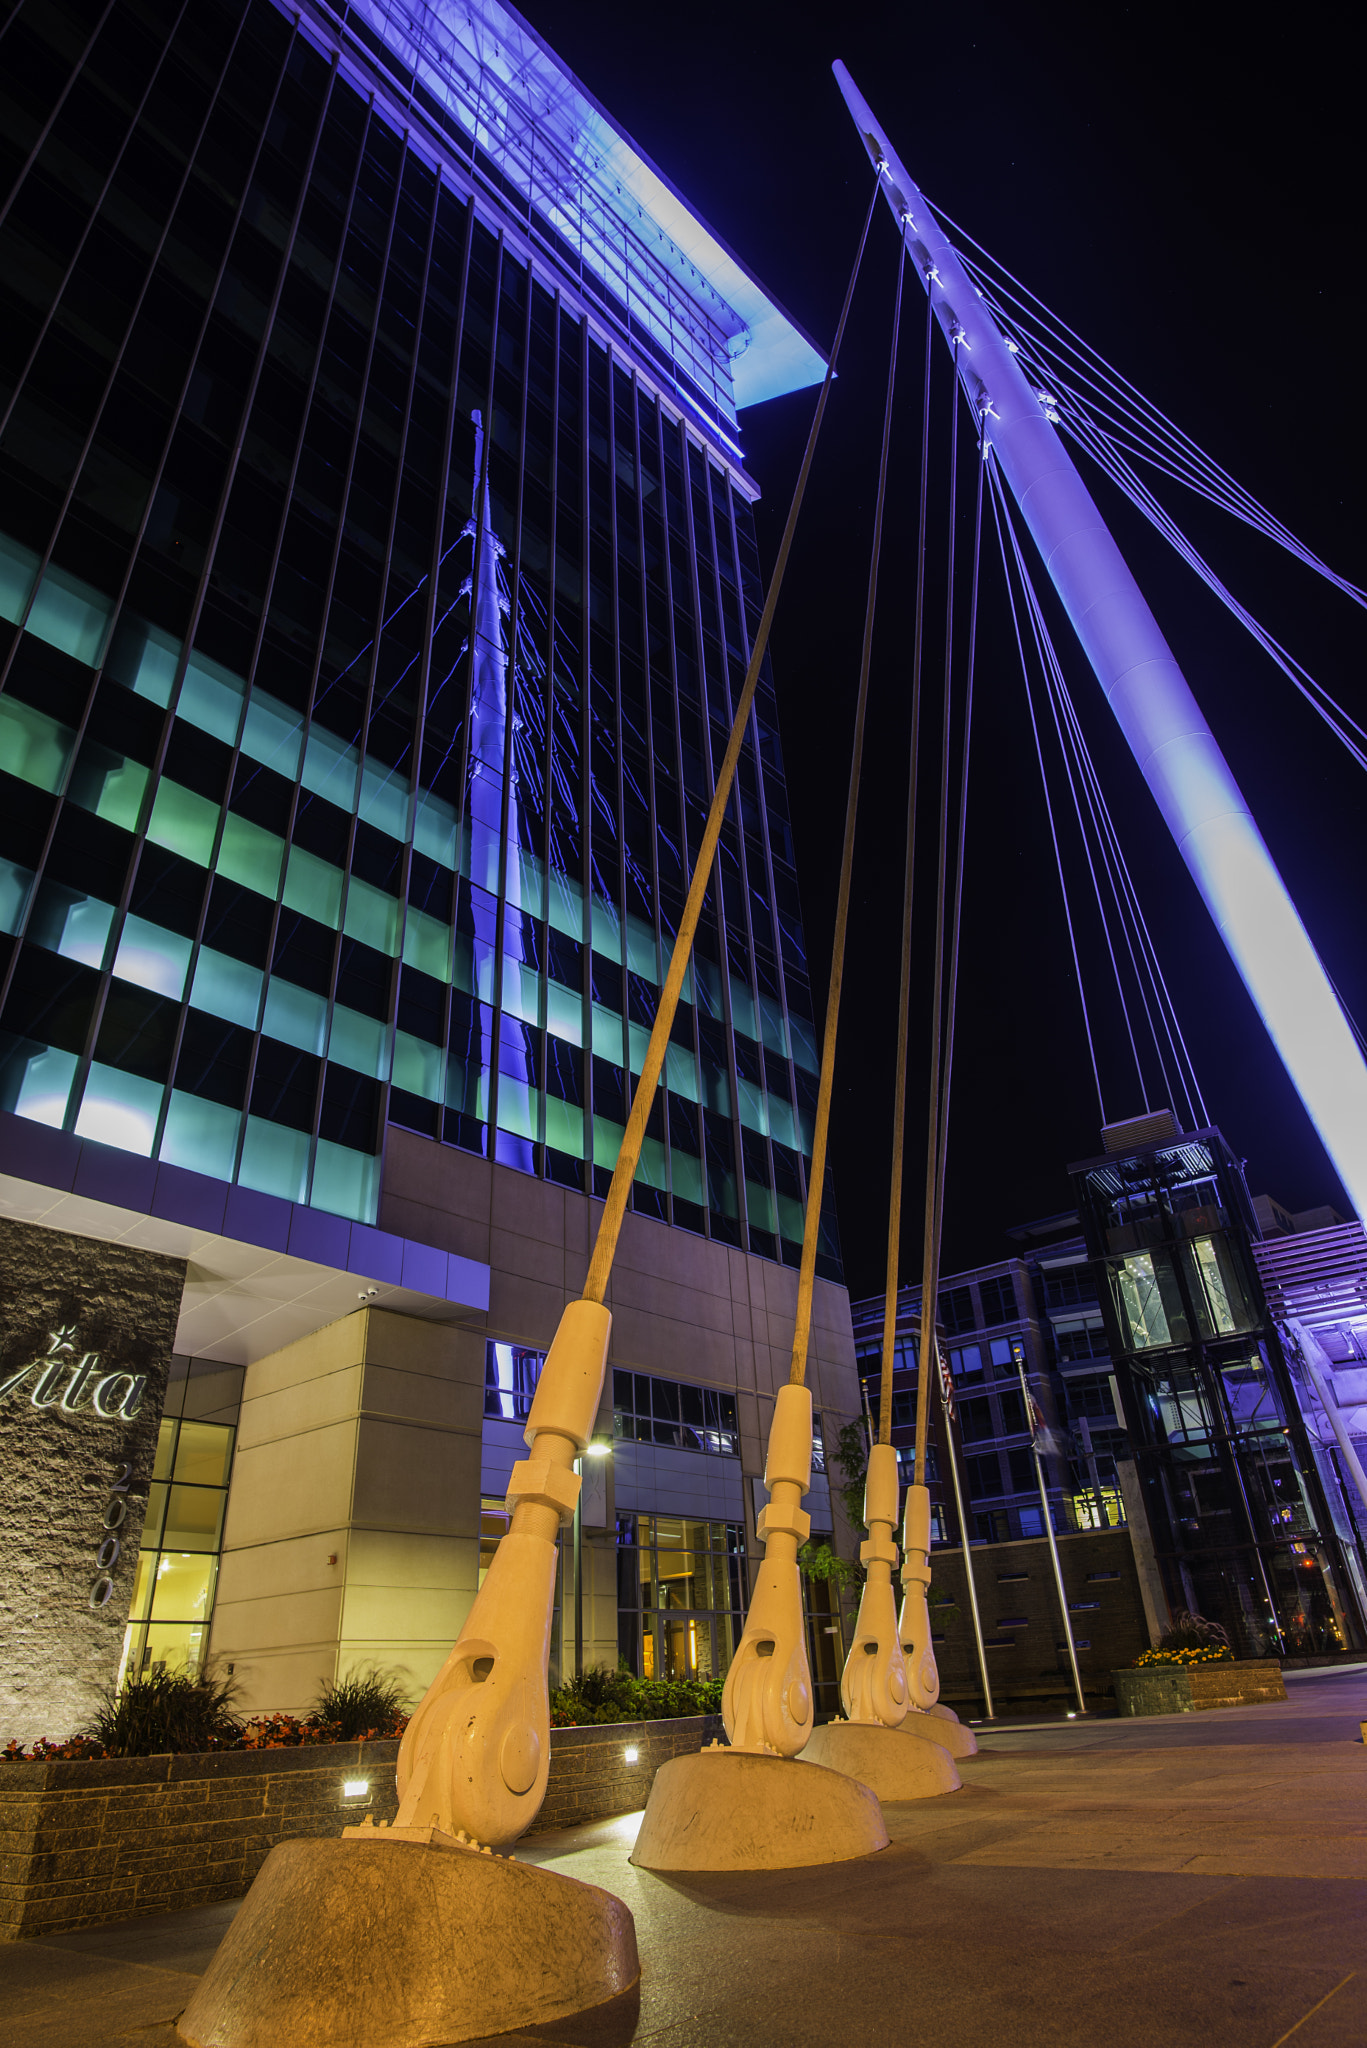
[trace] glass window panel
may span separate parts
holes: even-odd
[[[63,1125],[78,1062],[77,1055],[52,1048],[36,1049],[25,1054],[21,1040],[19,1049],[5,1065],[6,1097],[12,1096],[11,1106],[17,1115],[56,1128]]]
[[[546,1143],[556,1149],[573,1156],[582,1157],[584,1146],[584,1117],[582,1108],[566,1103],[557,1097],[548,1094],[545,1099],[546,1113]]]
[[[285,852],[283,839],[233,812],[224,816],[222,841],[216,866],[218,873],[261,894],[274,897],[278,889]]]
[[[435,918],[410,906],[406,915],[402,954],[405,964],[414,966],[439,981],[449,982],[451,975],[452,934],[450,928]]]
[[[146,835],[156,843],[204,867],[210,865],[219,817],[219,805],[164,777],[160,780]]]
[[[23,616],[38,570],[39,556],[7,536],[0,534],[0,618],[16,623]]]
[[[389,1060],[389,1026],[338,1003],[334,1011],[328,1046],[329,1060],[382,1081],[388,1078]]]
[[[98,969],[103,966],[114,915],[114,906],[52,881],[42,883],[35,905],[27,936],[50,950]]]
[[[128,683],[136,694],[165,709],[170,703],[182,645],[181,641],[153,626],[147,625],[139,628],[147,637],[138,655],[136,669]]]
[[[34,879],[33,872],[7,860],[0,860],[0,931],[10,934],[16,933],[22,923]]]
[[[537,1138],[537,1116],[540,1099],[538,1091],[512,1076],[501,1072],[499,1081],[497,1121],[499,1128],[509,1133],[535,1142]]]
[[[63,569],[51,564],[45,573],[26,623],[26,630],[92,668],[99,667],[112,611],[111,601]]]
[[[275,975],[271,978],[267,991],[262,1029],[268,1035],[296,1048],[317,1055],[323,1054],[327,1036],[327,999]]]
[[[205,1642],[206,1624],[202,1622],[169,1624],[153,1622],[147,1629],[141,1668],[144,1673],[159,1666],[171,1671],[197,1672],[202,1664]]]
[[[130,914],[125,921],[113,967],[116,976],[137,986],[177,999],[183,996],[192,948],[190,939],[166,930],[145,919]]]
[[[302,749],[302,721],[300,715],[265,692],[253,688],[240,744],[242,753],[292,780],[297,779]]]
[[[75,1128],[77,1135],[145,1156],[151,1155],[163,1091],[162,1085],[97,1062],[91,1066]]]
[[[305,754],[301,779],[304,787],[327,798],[347,811],[355,810],[357,777],[360,759],[358,751],[316,724],[310,732]]]
[[[165,1162],[225,1180],[232,1180],[241,1120],[240,1111],[174,1089],[170,1097],[159,1155]]]
[[[442,1049],[403,1032],[395,1033],[392,1081],[396,1088],[429,1101],[441,1102],[445,1059]]]
[[[191,996],[192,1004],[207,1014],[255,1030],[259,1013],[263,978],[261,970],[211,948],[202,947],[197,958]]]
[[[340,870],[295,844],[290,851],[283,896],[285,907],[309,916],[335,930],[340,926],[343,876]]]
[[[374,1223],[377,1215],[379,1186],[379,1158],[321,1139],[317,1147],[311,1202],[314,1207],[364,1223]]]
[[[174,1480],[187,1484],[223,1487],[228,1486],[235,1431],[231,1425],[185,1421],[181,1423],[174,1467]]]
[[[413,843],[416,849],[446,868],[455,871],[460,864],[458,848],[459,829],[454,808],[444,800],[427,792],[420,797],[415,820]]]
[[[245,687],[243,680],[197,651],[190,657],[177,706],[177,715],[232,747],[236,741]]]
[[[126,830],[135,831],[149,777],[149,770],[141,764],[118,755],[88,739],[82,747],[68,792],[71,801]]]
[[[390,957],[398,953],[399,904],[394,897],[353,875],[348,888],[343,926],[346,935],[358,939]]]
[[[258,1117],[248,1115],[238,1179],[242,1185],[298,1202],[304,1201],[308,1166],[309,1140],[307,1135]]]
[[[579,991],[569,989],[551,979],[547,984],[547,1028],[553,1035],[575,1046],[581,1046],[583,1041],[583,1010],[582,997]]]
[[[701,1160],[694,1155],[671,1149],[670,1157],[673,1191],[676,1197],[701,1206],[705,1201],[705,1190]],[[788,1234],[800,1239],[802,1233],[800,1205],[796,1205],[796,1229],[789,1228]]]
[[[54,792],[60,787],[75,736],[69,728],[46,714],[12,697],[0,697],[0,759],[8,772],[47,792]]]
[[[182,1552],[219,1552],[227,1489],[211,1486],[176,1486],[171,1487],[165,1527],[162,1542]]]
[[[141,1620],[146,1618],[149,1610],[157,1557],[156,1550],[143,1550],[138,1555],[134,1588],[129,1609],[129,1620]]]
[[[407,840],[409,828],[410,785],[407,776],[367,757],[363,764],[359,814],[362,819],[399,840]]]
[[[152,1620],[191,1621],[206,1619],[211,1610],[218,1558],[214,1555],[179,1552],[163,1552],[158,1561],[151,1610]]]

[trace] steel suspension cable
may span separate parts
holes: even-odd
[[[985,476],[988,461],[987,416],[979,414],[979,456],[975,497],[969,627],[954,884],[947,978],[945,1033],[939,1108],[934,1236],[935,1276],[938,1284],[952,1078],[966,842],[981,553],[982,514]]]
[[[1192,1124],[1208,1122],[1206,1107],[1195,1069],[1104,791],[1023,553],[1008,503],[1002,498],[1001,516],[1006,526],[1045,681],[1056,733],[1131,1046],[1143,1089],[1143,1077],[1110,932],[1110,923],[1092,858],[1083,812],[1086,805],[1165,1090],[1175,1107],[1184,1096]],[[1172,1064],[1171,1074],[1161,1041],[1165,1039]],[[1151,1010],[1145,981],[1154,996]]]
[[[938,1150],[949,813],[952,725],[952,674],[959,405],[958,341],[950,341],[952,370],[947,582],[936,896],[936,921],[933,960],[922,1259],[922,1286],[918,1341],[918,1366],[914,1477],[916,1485],[924,1485],[929,1421],[929,1380],[936,1310],[938,1253],[935,1224],[935,1203],[938,1180]]]
[[[1071,760],[1063,740],[1053,691],[1050,659],[1054,651],[1008,505],[1002,497],[1001,510],[1021,586],[1022,597],[1045,684],[1045,692],[1060,749],[1066,781],[1081,835],[1082,845],[1128,1041],[1145,1110],[1149,1108],[1145,1076],[1134,1033],[1124,987],[1090,843],[1083,827]]]
[[[1058,834],[1030,683],[1029,670],[1018,614],[1002,517],[1005,499],[996,473],[989,475],[994,522],[1001,558],[1043,795],[1061,893],[1072,961],[1097,1099],[1100,1122],[1104,1127],[1108,1120],[1100,1079],[1090,1015],[1082,978],[1071,905],[1062,860]]]
[[[879,1442],[891,1444],[894,1355],[899,1275],[910,998],[912,921],[915,869],[915,857],[929,474],[931,378],[935,326],[933,298],[927,293],[915,596],[914,607],[907,814],[897,1040],[892,1127],[892,1152],[880,1390]]]
[[[904,241],[899,235],[894,312],[851,759],[816,1112],[804,1223],[797,1307],[790,1367],[790,1382],[802,1385],[805,1376],[825,1175],[825,1165],[851,881],[888,474],[905,261]]]
[[[623,1220],[706,892],[778,600],[842,344],[883,175],[882,163],[876,168],[874,185],[788,515],[708,814],[683,913],[595,1241],[582,1298],[600,1303],[604,1300]]]

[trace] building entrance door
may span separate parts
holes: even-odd
[[[656,1675],[668,1680],[711,1679],[717,1671],[714,1633],[715,1617],[709,1612],[687,1613],[666,1612],[656,1615]]]

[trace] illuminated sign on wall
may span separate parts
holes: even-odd
[[[76,1325],[62,1326],[50,1334],[46,1353],[35,1358],[0,1382],[0,1401],[18,1392],[32,1379],[27,1393],[32,1406],[38,1409],[58,1407],[71,1414],[80,1409],[106,1420],[132,1420],[139,1412],[147,1382],[146,1375],[102,1371],[100,1352],[78,1352]]]

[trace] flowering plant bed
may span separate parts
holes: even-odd
[[[1234,1661],[1232,1650],[1227,1646],[1193,1646],[1174,1648],[1157,1647],[1147,1650],[1135,1659],[1134,1669],[1161,1667],[1189,1668],[1210,1663]]]
[[[1201,1711],[1251,1704],[1285,1702],[1286,1696],[1280,1665],[1276,1659],[1240,1660],[1210,1657],[1179,1663],[1173,1658],[1112,1674],[1119,1714],[1126,1717]]]

